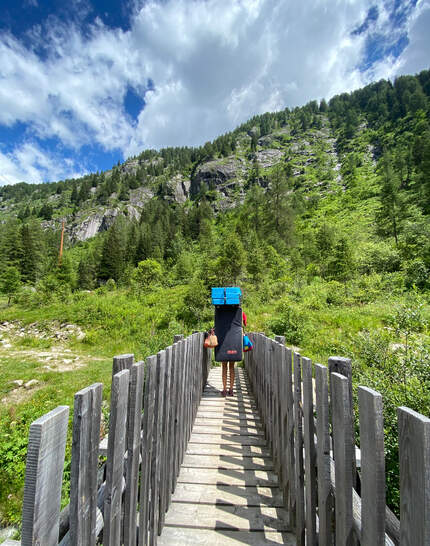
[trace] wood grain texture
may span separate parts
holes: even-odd
[[[76,546],[91,546],[96,544],[97,498],[97,478],[101,415],[102,393],[102,383],[97,383],[76,393],[74,399],[74,410],[72,444],[70,488],[70,511],[69,520],[71,543]]]
[[[113,357],[112,377],[121,371],[126,369],[130,370],[131,366],[133,365],[134,359],[134,354],[124,354],[122,355],[118,355]]]
[[[53,546],[58,544],[58,537],[62,479],[69,412],[69,406],[60,406],[33,422],[30,426],[25,479],[22,519],[22,546],[33,546],[37,544],[47,546]]]
[[[129,397],[127,427],[126,444],[127,450],[126,473],[126,487],[124,497],[124,528],[123,533],[125,546],[136,546],[137,520],[137,509],[141,440],[142,393],[143,395],[145,366],[144,361],[132,365],[130,369]]]
[[[385,468],[384,445],[383,411],[382,396],[374,390],[360,386],[358,389],[360,432],[361,466],[361,517],[362,523],[361,542],[362,546],[379,546],[385,544]]]
[[[399,407],[398,412],[399,446],[400,475],[400,546],[425,545],[430,544],[430,419],[406,407]]]
[[[285,348],[286,372],[285,392],[287,409],[287,429],[286,450],[287,465],[288,487],[287,493],[288,503],[288,508],[292,524],[295,524],[296,519],[296,487],[295,464],[295,437],[294,414],[294,398],[293,385],[292,352],[290,348]]]
[[[303,449],[303,420],[302,397],[301,370],[301,357],[298,353],[294,353],[294,439],[295,461],[295,482],[296,518],[296,534],[297,546],[305,546],[305,513],[304,490],[304,472]]]
[[[349,401],[350,405],[349,409],[351,426],[351,440],[353,447],[355,444],[354,425],[355,421],[354,416],[353,402],[352,385],[352,370],[351,359],[337,356],[333,356],[328,359],[328,361],[330,392],[332,392],[331,377],[331,373],[337,373],[344,376],[347,380],[348,384]],[[355,448],[352,455],[351,464],[352,482],[354,489],[357,484],[357,477],[355,455]]]
[[[169,449],[170,415],[170,407],[172,396],[171,390],[172,366],[172,346],[166,348],[165,357],[164,393],[163,408],[163,414],[162,433],[163,441],[161,454],[160,483],[160,512],[158,530],[158,534],[160,534],[163,526],[167,507],[167,500],[170,482],[169,463],[171,456]]]
[[[318,479],[318,506],[319,528],[319,546],[331,546],[333,542],[332,532],[333,498],[331,489],[330,470],[330,450],[329,417],[328,382],[328,368],[320,364],[315,364],[316,400],[316,410],[317,416],[316,420],[317,438],[317,457]]]
[[[158,543],[201,544],[268,544],[276,542],[295,545],[294,537],[290,530],[288,514],[282,507],[282,494],[278,487],[278,480],[264,436],[253,426],[249,426],[242,410],[242,401],[251,398],[249,390],[251,381],[244,381],[244,371],[237,369],[236,393],[233,398],[224,398],[215,394],[220,387],[220,369],[211,370],[209,383],[203,395],[202,406],[209,398],[218,408],[211,413],[221,416],[216,418],[218,423],[227,422],[227,429],[219,434],[212,434],[213,428],[218,426],[200,419],[195,423],[169,511]],[[281,531],[279,535],[266,536],[271,529]],[[250,422],[255,425],[255,419],[252,415]],[[237,432],[231,435],[231,427]],[[227,540],[225,532],[231,533]],[[213,443],[204,443],[208,438]],[[245,366],[250,366],[249,359]]]
[[[122,523],[122,489],[124,470],[124,458],[126,447],[126,431],[128,402],[129,380],[130,373],[128,369],[124,369],[113,376],[112,384],[108,444],[108,451],[106,467],[106,484],[104,504],[104,515],[105,523],[103,533],[103,542],[104,546],[111,546],[119,544],[121,539]]]
[[[144,397],[144,416],[142,436],[142,450],[141,454],[142,460],[141,480],[139,510],[139,546],[146,546],[148,542],[150,511],[149,505],[152,469],[152,458],[154,427],[154,414],[156,383],[157,361],[156,356],[151,356],[146,359],[146,367]]]
[[[149,531],[149,545],[155,545],[157,540],[160,502],[160,484],[161,466],[162,462],[161,455],[163,451],[164,438],[162,437],[163,423],[163,411],[166,361],[165,363],[166,352],[164,350],[157,353],[157,361],[156,388],[154,410],[154,427],[151,472],[150,522]]]
[[[305,481],[306,503],[306,544],[309,546],[317,546],[316,516],[317,490],[316,471],[316,453],[314,437],[314,418],[313,395],[312,368],[312,363],[310,359],[302,357],[303,391],[303,412],[304,416],[303,421],[304,445],[305,453]]]
[[[179,379],[177,362],[178,356],[178,346],[176,342],[172,347],[172,353],[171,357],[172,361],[171,368],[171,392],[170,397],[169,420],[168,445],[169,461],[168,459],[169,471],[169,476],[167,502],[166,509],[170,507],[171,496],[174,490],[175,478],[175,470],[176,452],[178,447],[176,437],[176,424],[178,408],[178,392],[179,386],[178,379]]]
[[[340,544],[349,546],[355,543],[355,537],[353,529],[352,496],[352,475],[351,471],[353,447],[351,435],[351,418],[348,379],[342,375],[335,373],[331,373],[331,395],[332,415],[333,437],[333,447],[335,466],[336,500],[335,504],[336,526],[336,544]]]

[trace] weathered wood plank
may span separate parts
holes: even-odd
[[[236,486],[217,484],[218,485],[199,484],[179,483],[173,496],[173,502],[207,503],[210,504],[226,505],[261,506],[270,506],[283,507],[283,501],[281,491],[276,487],[234,485]]]
[[[352,384],[352,372],[351,359],[337,356],[333,356],[328,358],[328,361],[330,392],[332,392],[331,377],[331,373],[337,373],[347,378],[349,397],[349,402],[350,406],[349,408],[351,428],[350,432],[352,445],[355,446],[354,422],[355,424],[354,415]],[[353,451],[351,462],[352,484],[354,488],[356,488],[357,482],[357,477],[355,455],[355,448]]]
[[[194,455],[186,453],[182,467],[182,468],[217,469],[239,469],[252,470],[273,471],[273,466],[272,461],[266,458],[237,455],[232,455],[228,456],[224,455]]]
[[[121,539],[122,521],[122,488],[124,469],[124,457],[126,446],[126,432],[129,380],[130,373],[127,368],[114,375],[112,382],[108,447],[108,453],[106,467],[106,482],[104,506],[104,519],[103,542],[104,546],[113,546],[119,544]]]
[[[142,396],[144,385],[144,380],[145,366],[143,360],[132,365],[130,370],[129,400],[127,426],[127,439],[126,486],[124,498],[124,546],[136,546],[137,521],[137,508],[138,492],[139,470],[141,443]]]
[[[316,517],[317,486],[316,479],[316,453],[314,437],[313,393],[312,370],[312,363],[310,359],[302,357],[303,389],[303,406],[304,422],[303,426],[304,438],[305,460],[305,481],[306,503],[306,542],[307,546],[317,546]]]
[[[265,445],[261,446],[239,444],[220,442],[207,444],[189,442],[187,449],[187,454],[192,454],[197,455],[201,454],[206,455],[232,455],[237,454],[249,456],[253,455],[271,457],[271,452]]]
[[[361,545],[366,546],[377,546],[385,544],[385,469],[384,446],[383,407],[381,395],[372,389],[360,386],[358,390],[360,428],[361,468],[361,516],[362,522]]]
[[[168,510],[171,500],[171,496],[174,490],[175,470],[176,452],[178,448],[176,437],[176,423],[178,408],[178,392],[179,388],[178,379],[178,367],[177,363],[178,347],[177,342],[172,346],[171,361],[171,378],[170,397],[169,420],[168,445],[169,460],[168,461],[169,469],[167,503],[166,508]]]
[[[164,524],[165,514],[167,507],[167,502],[170,480],[169,469],[169,465],[171,457],[169,450],[170,415],[171,389],[171,380],[172,376],[171,372],[172,364],[172,346],[166,348],[165,359],[165,373],[164,380],[165,384],[164,391],[162,432],[163,442],[161,455],[160,482],[160,512],[158,529],[158,533],[160,535]]]
[[[289,481],[288,472],[287,441],[287,405],[286,382],[287,367],[286,358],[286,352],[283,342],[279,347],[279,365],[280,369],[279,378],[279,400],[280,412],[279,416],[280,422],[280,480],[286,503],[285,506],[288,507],[288,485]]]
[[[354,544],[355,540],[353,529],[352,498],[352,474],[351,469],[353,453],[353,446],[351,434],[351,418],[348,379],[342,375],[335,373],[331,373],[331,396],[333,435],[333,442],[335,466],[336,498],[335,506],[336,522],[336,544],[341,544],[347,546]]]
[[[204,434],[235,434],[254,435],[264,437],[264,433],[262,428],[254,425],[249,425],[246,423],[239,424],[240,422],[237,423],[237,425],[231,425],[220,422],[211,423],[207,424],[207,420],[204,425],[199,422],[203,422],[199,417],[197,423],[196,421],[193,429],[193,433]]]
[[[278,478],[276,473],[272,471],[261,470],[227,469],[211,469],[189,468],[182,466],[178,479],[178,483],[197,483],[233,485],[266,486],[278,486]]]
[[[294,437],[295,459],[295,481],[296,511],[296,523],[295,527],[296,531],[297,546],[305,546],[305,514],[304,491],[304,475],[303,452],[303,420],[302,397],[301,372],[301,357],[298,353],[294,353]]]
[[[102,393],[102,383],[97,383],[76,393],[74,399],[74,411],[72,445],[70,489],[70,505],[69,520],[71,543],[76,546],[91,546],[96,544],[97,496],[97,476],[101,415]]]
[[[134,354],[125,354],[121,355],[115,356],[113,358],[112,377],[121,371],[126,369],[130,370],[133,364],[134,360]]]
[[[430,544],[430,419],[406,407],[399,407],[398,412],[399,446],[400,474],[400,546],[426,545]]]
[[[154,426],[154,414],[156,383],[157,361],[156,356],[149,356],[146,361],[146,372],[145,381],[143,427],[141,479],[139,510],[139,546],[146,546],[148,540],[150,512],[149,507],[150,489],[152,470],[152,457]]]
[[[209,529],[202,529],[175,527],[166,527],[165,531],[159,542],[160,546],[171,546],[172,544],[192,546],[210,545],[211,546],[236,546],[239,544],[245,544],[248,546],[273,546],[277,544],[288,546],[295,546],[295,540],[293,535],[288,532],[265,530],[267,531],[241,531],[226,529],[217,529],[216,531]]]
[[[224,505],[226,506],[184,503],[174,502],[166,519],[166,525],[179,526],[197,529],[201,527],[215,529],[229,529],[258,531],[266,529],[289,531],[287,514],[284,509],[267,506],[263,507],[234,506]]]
[[[177,457],[175,464],[175,486],[176,484],[177,476],[183,459],[184,451],[184,434],[185,404],[185,352],[186,342],[184,340],[178,342],[178,351],[179,351],[177,364],[179,368],[179,381],[178,404],[178,418],[176,422],[177,430],[175,436],[178,442]]]
[[[155,545],[157,541],[158,532],[160,492],[160,474],[162,461],[161,456],[163,450],[164,438],[162,437],[163,423],[163,409],[164,397],[165,375],[165,368],[166,364],[165,359],[166,354],[164,350],[157,353],[157,363],[156,390],[154,410],[154,427],[151,476],[151,503],[149,533],[149,542],[150,546]]]
[[[296,488],[295,465],[295,443],[294,410],[294,398],[292,372],[292,351],[285,347],[286,373],[285,390],[287,413],[287,425],[286,430],[287,434],[286,443],[286,456],[287,464],[288,486],[287,491],[284,492],[286,501],[288,502],[288,508],[292,524],[295,525],[296,511]]]
[[[57,546],[58,537],[62,478],[69,411],[69,406],[60,406],[33,422],[30,426],[26,468],[22,520],[22,546],[31,546],[39,544],[46,546]]]
[[[315,364],[316,398],[316,407],[317,417],[316,421],[317,435],[317,456],[318,478],[318,506],[319,528],[319,546],[331,546],[333,542],[332,533],[333,496],[331,491],[330,468],[330,446],[329,423],[328,379],[328,371],[326,367],[320,364]]]

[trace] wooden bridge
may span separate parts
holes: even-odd
[[[238,371],[234,397],[221,398],[220,369],[211,369],[211,351],[203,348],[203,333],[195,333],[187,338],[176,336],[173,345],[142,362],[134,363],[132,354],[114,358],[108,440],[100,444],[102,384],[94,384],[74,395],[70,504],[60,512],[61,492],[69,408],[63,405],[36,420],[30,427],[22,520],[22,546],[93,545],[116,546],[171,545],[278,544],[318,546],[381,545],[430,546],[430,419],[407,408],[398,408],[401,512],[399,522],[385,505],[385,475],[382,400],[379,394],[363,386],[358,389],[360,450],[355,447],[350,360],[333,356],[326,366],[315,364],[284,346],[282,338],[271,339],[262,334],[251,334],[255,350],[245,355],[245,368]],[[10,539],[5,545],[18,544]]]

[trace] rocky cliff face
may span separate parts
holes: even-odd
[[[164,196],[165,199],[172,202],[183,203],[188,199],[190,195],[191,181],[179,173],[171,178],[166,184],[164,188],[165,193]]]
[[[195,169],[190,178],[180,173],[169,175],[164,172],[158,176],[146,175],[146,185],[130,191],[128,202],[119,202],[117,194],[112,193],[106,206],[97,205],[95,201],[96,188],[91,188],[93,198],[87,203],[94,208],[90,211],[84,208],[80,213],[66,218],[66,229],[70,240],[74,242],[86,240],[108,229],[119,215],[123,214],[129,218],[138,220],[146,203],[156,196],[160,197],[169,202],[181,204],[192,198],[196,198],[202,191],[211,193],[210,201],[216,213],[233,207],[245,199],[246,189],[249,183],[251,171],[257,169],[257,174],[253,173],[253,181],[257,180],[264,189],[270,186],[270,171],[273,166],[281,162],[292,166],[292,174],[295,179],[294,188],[300,188],[306,192],[318,187],[323,194],[331,191],[331,181],[341,184],[340,165],[336,147],[336,143],[327,120],[323,119],[321,129],[311,129],[305,133],[293,134],[288,126],[281,128],[274,132],[258,138],[256,149],[251,153],[251,137],[245,134],[238,137],[236,149],[234,155],[209,160],[202,163]],[[142,165],[139,159],[131,159],[119,166],[121,175],[135,174]],[[43,223],[47,227],[52,227],[62,220]],[[107,171],[104,176],[110,177],[113,171]],[[52,200],[58,200],[58,196],[52,196]],[[154,158],[150,163],[161,161]]]
[[[192,195],[197,195],[201,190],[204,183],[209,190],[217,190],[225,193],[225,189],[229,186],[232,181],[238,181],[243,180],[246,176],[247,170],[245,160],[241,158],[229,157],[229,158],[213,160],[204,163],[197,168],[191,183],[191,191]]]

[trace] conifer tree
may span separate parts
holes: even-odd
[[[21,227],[21,237],[22,251],[20,263],[21,276],[23,281],[33,283],[36,281],[40,258],[38,254],[36,243],[34,239],[34,231],[31,230],[28,224],[23,224]]]
[[[99,271],[99,279],[105,281],[111,278],[117,282],[121,277],[122,272],[124,268],[124,252],[120,230],[118,222],[115,222],[107,232],[102,249]]]

